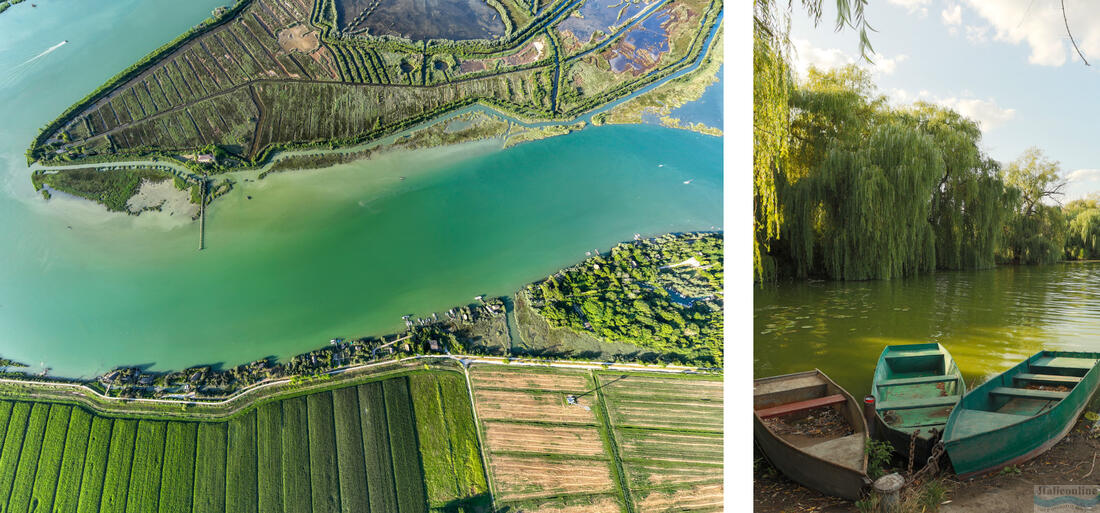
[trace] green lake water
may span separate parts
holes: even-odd
[[[157,370],[206,363],[236,364],[266,356],[287,356],[325,345],[330,338],[391,333],[403,328],[402,314],[424,314],[471,302],[476,294],[504,295],[622,240],[674,231],[722,229],[722,139],[650,126],[593,127],[577,133],[501,150],[499,140],[411,153],[389,152],[367,161],[321,170],[272,175],[261,182],[243,182],[208,211],[206,250],[198,252],[198,224],[161,214],[136,217],[109,213],[99,205],[58,195],[47,203],[33,191],[23,153],[37,129],[120,70],[204,18],[222,2],[150,0],[108,2],[42,0],[15,5],[0,18],[0,354],[65,376],[86,376],[123,364],[150,364]]]
[[[1078,263],[1039,267],[1007,266],[992,270],[965,272],[943,272],[907,279],[859,282],[803,282],[761,287],[754,291],[754,377],[762,377],[819,368],[858,398],[868,393],[878,357],[885,345],[930,342],[941,342],[951,353],[969,383],[979,383],[1043,349],[1100,351],[1100,263]]]

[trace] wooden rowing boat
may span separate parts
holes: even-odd
[[[872,384],[872,395],[875,400],[874,436],[890,443],[896,452],[907,458],[912,445],[914,461],[920,465],[928,459],[935,443],[939,440],[950,414],[965,392],[965,382],[949,352],[937,343],[886,346],[879,358]]]
[[[758,379],[754,383],[754,437],[765,456],[778,470],[791,479],[817,491],[851,500],[859,500],[863,489],[871,483],[866,475],[867,459],[864,451],[868,437],[867,426],[860,407],[850,394],[818,370]]]
[[[949,417],[943,436],[944,445],[956,473],[965,478],[1024,462],[1044,452],[1063,438],[1070,430],[1100,383],[1100,353],[1092,352],[1042,351],[979,386],[965,395]]]

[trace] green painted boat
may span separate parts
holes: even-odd
[[[1027,461],[1051,448],[1070,431],[1100,383],[1100,352],[1042,351],[965,394],[949,418],[943,436],[944,446],[956,473],[963,479]]]
[[[868,431],[861,407],[850,394],[818,370],[757,379],[754,383],[754,439],[769,462],[790,479],[823,493],[855,501],[859,499],[870,482],[866,474],[867,460],[865,453]]]
[[[949,352],[938,342],[887,346],[880,355],[872,383],[872,395],[875,400],[875,417],[872,431],[875,437],[889,442],[897,453],[908,459],[911,444],[914,461],[923,464],[930,456],[934,445],[940,438],[951,412],[966,391],[965,382]]]

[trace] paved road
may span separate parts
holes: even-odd
[[[418,355],[395,360],[389,360],[335,369],[324,374],[335,375],[364,370],[380,366],[419,360],[453,360],[466,367],[473,365],[502,365],[524,367],[546,367],[591,370],[600,370],[646,372],[670,374],[694,374],[717,370],[693,367],[669,365],[665,366],[611,362],[561,360],[537,360],[514,357],[497,357],[466,355]],[[0,383],[73,391],[89,395],[104,401],[130,404],[137,403],[158,403],[178,405],[188,404],[210,406],[226,405],[231,402],[240,400],[243,396],[255,394],[262,390],[270,387],[289,383],[292,378],[285,378],[274,380],[265,380],[237,392],[228,398],[217,401],[198,401],[174,399],[126,398],[106,396],[93,389],[81,384],[49,382],[0,378]]]

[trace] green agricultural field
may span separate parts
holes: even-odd
[[[270,400],[219,422],[100,415],[70,404],[10,400],[0,401],[0,511],[115,512],[310,512],[425,513],[431,511],[488,512],[487,486],[472,420],[472,410],[462,376],[454,372],[416,372],[289,398]],[[410,387],[429,393],[424,399],[410,394]],[[430,503],[425,489],[433,490]]]

